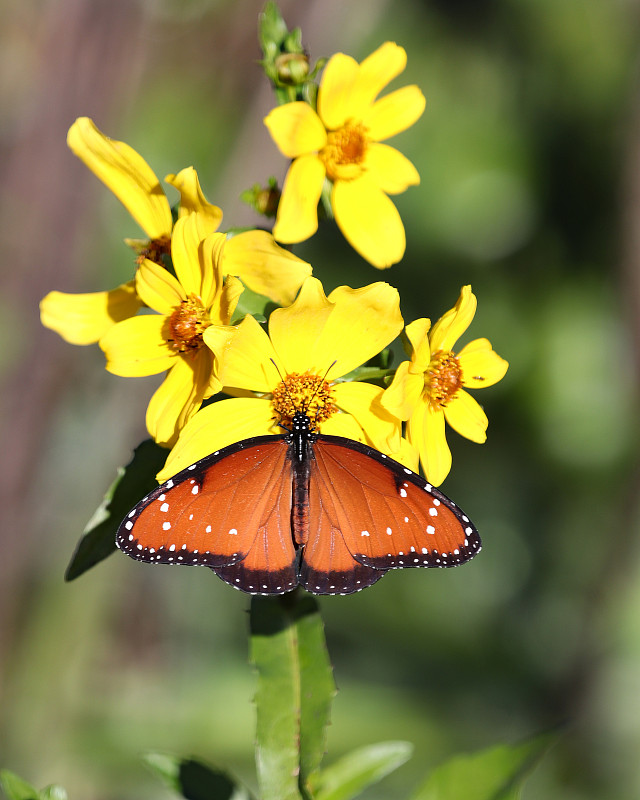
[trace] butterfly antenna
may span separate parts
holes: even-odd
[[[308,401],[305,408],[303,410],[306,415],[309,408],[314,399],[321,387],[321,383],[319,383],[311,396]],[[322,381],[324,382],[329,372],[337,362],[335,359],[329,366],[322,377]]]

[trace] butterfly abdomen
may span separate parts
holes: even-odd
[[[292,512],[292,531],[295,545],[298,547],[307,544],[309,533],[309,505],[310,461],[310,454],[307,452],[302,460],[293,459],[291,463],[293,484],[292,489],[293,493]]]

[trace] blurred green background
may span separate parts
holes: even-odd
[[[423,183],[395,199],[407,226],[405,261],[382,274],[363,262],[332,227],[298,249],[328,288],[387,280],[400,289],[404,318],[437,317],[455,303],[461,285],[471,283],[480,303],[469,337],[487,336],[512,366],[503,382],[480,395],[490,420],[488,443],[480,447],[450,434],[455,466],[443,488],[472,515],[484,539],[483,555],[460,570],[394,572],[357,597],[320,599],[339,690],[329,737],[329,761],[355,746],[385,739],[407,739],[415,743],[415,758],[366,796],[403,798],[428,770],[453,754],[513,741],[561,724],[559,741],[533,774],[523,796],[583,800],[640,797],[640,575],[637,438],[640,265],[640,114],[637,66],[640,8],[634,0],[291,0],[280,5],[290,26],[300,25],[313,59],[341,50],[361,59],[387,39],[407,48],[408,68],[393,86],[416,82],[427,96],[427,111],[415,126],[392,141],[417,165]],[[163,749],[225,765],[253,786],[253,676],[247,664],[247,599],[204,570],[150,569],[117,554],[70,585],[62,577],[78,537],[120,464],[144,435],[144,408],[159,379],[129,380],[107,375],[98,347],[74,348],[39,326],[37,303],[49,290],[88,291],[109,288],[131,276],[132,256],[121,240],[140,232],[114,198],[65,147],[66,130],[77,116],[90,115],[104,132],[137,148],[160,176],[194,164],[210,200],[223,207],[226,227],[260,222],[238,199],[241,190],[287,170],[261,121],[274,101],[258,65],[257,0],[3,0],[0,39],[2,290],[0,298],[1,368],[0,763],[38,786],[57,781],[82,800],[169,797],[137,758],[142,751]]]

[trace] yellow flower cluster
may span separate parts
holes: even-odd
[[[415,470],[420,464],[430,483],[441,484],[452,466],[444,422],[472,441],[484,442],[488,422],[483,410],[466,390],[488,387],[501,379],[508,368],[486,339],[475,339],[456,353],[455,343],[473,320],[477,302],[469,286],[463,287],[458,302],[432,328],[428,319],[418,319],[405,327],[410,356],[395,372],[380,370],[377,384],[363,380],[372,374],[359,369],[397,338],[404,328],[398,291],[382,281],[356,290],[342,285],[327,296],[309,265],[275,242],[296,243],[315,233],[318,225],[317,206],[326,185],[337,224],[353,247],[376,267],[387,267],[403,258],[406,236],[398,212],[388,196],[419,182],[417,170],[404,156],[381,141],[409,127],[420,117],[426,101],[417,86],[404,87],[378,99],[379,92],[406,67],[406,51],[388,41],[360,64],[344,54],[334,55],[324,68],[316,108],[301,100],[276,107],[264,121],[277,145],[292,161],[282,192],[273,234],[258,229],[230,236],[219,231],[223,212],[206,200],[192,166],[164,179],[181,195],[174,214],[159,180],[137,151],[102,134],[89,118],[79,118],[69,130],[68,146],[121,201],[145,234],[144,240],[126,240],[134,249],[132,280],[110,291],[76,295],[52,291],[41,301],[41,322],[73,344],[98,343],[106,357],[106,369],[119,376],[166,375],[150,401],[145,418],[150,435],[160,444],[172,449],[158,479],[163,481],[201,457],[241,439],[276,432],[289,424],[295,410],[306,409],[316,430],[365,442]],[[236,309],[245,286],[276,304],[266,326]],[[229,399],[214,398],[222,389]]]

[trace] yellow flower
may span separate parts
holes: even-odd
[[[274,310],[269,319],[269,335],[251,315],[243,320],[229,343],[221,342],[211,329],[205,331],[204,338],[221,358],[217,360],[216,375],[232,398],[211,404],[197,413],[185,427],[158,478],[161,482],[205,455],[237,441],[258,435],[282,433],[278,423],[289,424],[295,411],[305,409],[320,432],[367,442],[397,458],[401,448],[399,422],[379,405],[382,388],[363,382],[341,382],[337,380],[375,355],[398,335],[403,326],[397,290],[384,283],[376,283],[360,289],[340,287],[326,297],[319,280],[307,278],[296,300],[290,307]]]
[[[467,329],[475,314],[477,301],[469,286],[464,286],[456,306],[445,314],[429,332],[430,323],[429,319],[420,319],[406,326],[406,334],[411,346],[411,360],[401,363],[391,384],[382,397],[382,405],[399,419],[408,420],[407,435],[410,443],[418,450],[423,469],[428,480],[435,485],[441,485],[451,468],[451,455],[445,436],[445,421],[461,435],[475,442],[482,443],[486,440],[487,418],[481,407],[465,389],[485,388],[498,382],[506,373],[509,364],[494,352],[488,339],[477,339],[469,343],[457,355],[452,349],[458,339]]]
[[[158,179],[145,160],[127,144],[107,138],[88,117],[76,119],[69,131],[67,140],[70,148],[119,199],[148,237],[142,240],[125,239],[136,251],[138,264],[148,261],[164,266],[163,256],[170,254],[173,224],[170,204]],[[222,273],[239,276],[248,287],[280,304],[286,304],[292,301],[304,279],[311,273],[311,266],[279,247],[269,233],[255,230],[242,233],[230,238],[223,252]],[[83,294],[49,293],[41,303],[41,322],[75,345],[96,343],[114,324],[135,315],[142,304],[132,281],[111,291]],[[178,219],[197,213],[199,229],[206,234],[216,232],[222,221],[222,210],[207,201],[201,189],[195,168],[189,167],[174,175],[167,175],[164,180],[180,192]]]
[[[196,412],[204,399],[219,391],[221,384],[213,377],[214,353],[204,344],[203,335],[209,329],[214,340],[226,341],[233,329],[228,327],[243,286],[238,279],[230,275],[223,284],[223,250],[227,246],[225,234],[215,233],[206,236],[199,215],[191,214],[177,220],[172,236],[171,253],[176,276],[149,259],[145,259],[139,267],[136,278],[136,289],[143,302],[158,313],[139,315],[113,325],[99,342],[107,357],[107,370],[119,376],[147,376],[168,370],[166,378],[153,396],[147,410],[146,421],[149,432],[158,443],[169,446],[174,443],[180,430]]]
[[[318,228],[317,207],[326,177],[332,182],[331,204],[336,221],[346,239],[370,263],[379,268],[388,267],[402,259],[405,249],[405,231],[397,209],[387,195],[400,193],[419,182],[419,175],[412,163],[397,150],[381,142],[411,126],[421,115],[425,106],[425,98],[416,86],[407,86],[376,99],[380,91],[406,67],[406,51],[394,43],[387,42],[359,64],[352,58],[341,53],[334,55],[326,65],[319,89],[317,113],[305,102],[295,102],[276,107],[264,120],[280,151],[293,161],[286,177],[273,233],[277,240],[286,243],[300,242],[312,236]]]

